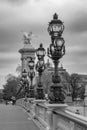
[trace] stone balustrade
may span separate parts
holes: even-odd
[[[67,105],[65,104],[49,104],[45,102],[41,103],[42,102],[35,102],[35,100],[31,100],[29,99],[26,103],[24,99],[20,99],[17,101],[17,105],[20,105],[26,109],[31,115],[33,119],[37,119],[38,123],[39,121],[40,123],[44,128],[44,130],[87,130],[87,118],[81,115],[70,112],[67,108]]]
[[[38,121],[45,127],[43,128],[49,128],[47,114],[48,110],[46,106],[43,104],[40,103],[35,105],[36,109],[35,113],[36,112],[35,118],[39,120]]]
[[[61,111],[61,110],[56,111],[58,110],[54,111],[53,112],[53,121],[54,119],[53,126],[54,130],[87,130],[87,118],[84,117],[80,115],[76,114],[73,113],[66,110]]]

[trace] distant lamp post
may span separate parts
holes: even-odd
[[[43,48],[43,44],[41,43],[39,48],[36,50],[36,54],[38,58],[38,61],[36,65],[36,70],[37,70],[39,74],[39,78],[37,90],[37,94],[36,99],[44,99],[45,96],[43,86],[41,81],[41,77],[43,72],[45,69],[44,57],[46,53],[45,49]]]
[[[18,97],[18,96],[21,92],[21,90],[23,90],[22,93],[23,92],[21,96],[24,97],[25,95],[25,99],[28,97],[29,93],[29,83],[27,77],[27,73],[25,69],[24,69],[21,75],[19,84],[20,88],[18,90],[16,94],[16,97]]]
[[[30,95],[29,97],[32,98],[34,98],[34,90],[33,83],[33,79],[35,75],[34,68],[34,64],[35,64],[33,59],[31,57],[29,63],[28,61],[28,66],[30,70],[28,74],[29,77],[31,82],[30,89],[29,91]]]
[[[53,19],[50,23],[49,21],[48,32],[51,37],[51,43],[48,49],[47,50],[48,57],[52,59],[54,64],[54,73],[52,77],[52,81],[53,83],[51,87],[50,87],[49,102],[50,103],[64,103],[65,96],[64,93],[61,83],[61,80],[59,75],[58,74],[58,69],[59,59],[62,58],[65,53],[65,44],[64,44],[65,42],[63,38],[61,37],[64,30],[64,26],[62,21],[58,19],[58,15],[56,13],[53,15]]]
[[[25,69],[24,69],[22,73],[22,78],[26,78],[27,77],[27,73]]]
[[[35,63],[34,62],[33,58],[31,56],[29,63],[28,61],[28,66],[30,70],[33,70],[34,68]]]
[[[38,60],[43,60],[46,53],[45,49],[43,48],[43,44],[41,43],[39,48],[36,50],[36,54],[38,58]]]
[[[27,79],[27,71],[24,69],[22,73],[22,76],[20,81],[24,89],[25,93],[25,97],[27,97],[29,93],[29,83]]]

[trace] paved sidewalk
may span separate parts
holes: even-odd
[[[14,105],[15,106],[10,105],[0,104],[0,130],[40,130],[39,126],[38,128],[37,126],[31,119],[24,109],[18,106]]]

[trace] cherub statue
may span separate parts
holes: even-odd
[[[32,37],[38,37],[31,32],[30,33],[24,32],[23,35],[24,44],[31,44],[31,42],[30,42],[32,39]]]
[[[32,35],[32,32],[29,33],[25,32],[24,32],[23,36],[24,44],[30,44],[31,39]]]

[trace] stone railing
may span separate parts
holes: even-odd
[[[45,130],[47,129],[48,130],[87,130],[87,118],[81,115],[76,114],[71,112],[66,108],[69,107],[65,104],[49,104],[45,102],[41,103],[42,102],[37,102],[34,100],[30,100],[29,98],[26,102],[24,99],[20,99],[17,101],[17,105],[21,105],[23,107],[29,112],[33,119],[36,119],[40,124],[41,125],[43,126]]]
[[[44,104],[38,103],[40,104],[36,104],[35,107],[36,108],[35,111],[36,109],[35,114],[35,118],[42,124],[44,128],[48,129],[49,127],[48,119],[48,115],[47,112],[48,114],[48,109]]]
[[[80,115],[75,114],[70,112],[66,110],[61,111],[61,110],[56,111],[58,110],[54,111],[53,112],[53,130],[87,130],[87,118],[83,117]]]

